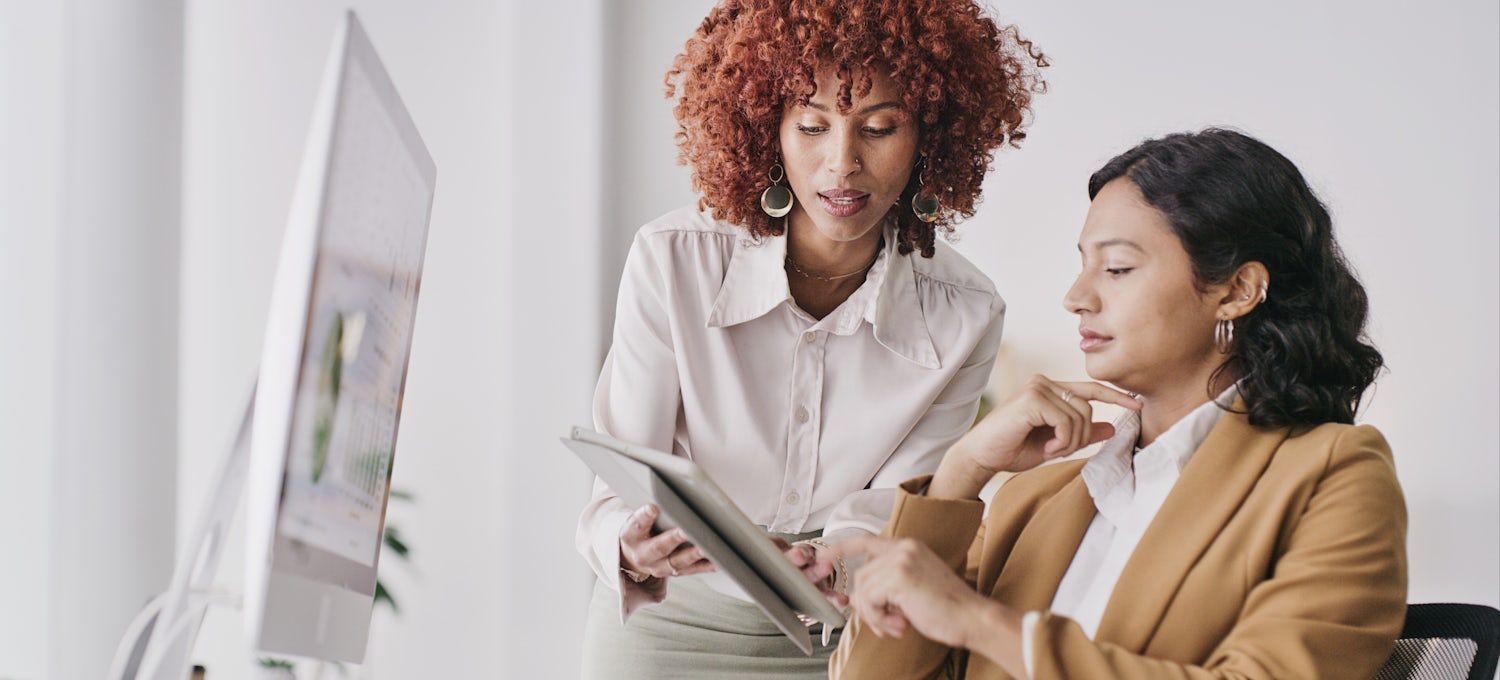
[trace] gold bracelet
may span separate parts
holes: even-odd
[[[830,582],[828,587],[842,595],[847,595],[847,581],[846,566],[843,557],[840,555],[835,558],[835,571],[829,576]],[[813,545],[824,550],[833,550],[828,544],[819,539],[808,539],[798,542]]]

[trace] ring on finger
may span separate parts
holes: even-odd
[[[1070,402],[1074,395],[1073,391],[1069,389],[1064,389],[1060,396],[1062,400],[1066,403]]]

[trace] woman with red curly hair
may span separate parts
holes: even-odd
[[[843,539],[877,533],[889,518],[897,483],[935,469],[943,451],[971,425],[999,346],[1004,305],[988,278],[936,237],[973,212],[995,148],[1020,142],[1044,58],[1011,27],[1000,27],[969,0],[725,0],[711,11],[667,73],[668,97],[675,99],[681,161],[690,166],[700,205],[667,214],[641,228],[630,250],[621,282],[613,341],[594,396],[595,426],[618,438],[690,458],[716,480],[750,518],[788,545],[787,557],[800,566]],[[631,508],[598,481],[580,520],[577,546],[599,577],[584,637],[584,677],[823,677],[830,647],[808,658],[676,530],[653,533],[656,507]],[[841,569],[823,587],[836,592],[846,586]]]

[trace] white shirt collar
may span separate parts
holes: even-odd
[[[864,321],[874,326],[874,337],[882,346],[914,363],[932,369],[940,368],[917,293],[912,259],[921,255],[899,256],[894,224],[888,221],[884,225],[885,246],[878,254],[863,284],[841,305],[815,325],[820,329],[839,335],[851,335]],[[736,243],[722,284],[707,320],[709,328],[729,327],[761,317],[781,304],[792,304],[785,268],[787,238],[783,235],[766,239],[758,243],[743,239]]]
[[[1136,488],[1146,484],[1171,486],[1194,453],[1238,396],[1237,386],[1232,385],[1215,399],[1202,404],[1176,423],[1149,445],[1135,453],[1134,448],[1140,429],[1140,414],[1135,411],[1127,411],[1115,420],[1116,434],[1102,444],[1100,449],[1083,467],[1080,473],[1101,514],[1120,524],[1119,516],[1134,501]]]

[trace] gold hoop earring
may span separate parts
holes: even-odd
[[[787,187],[781,186],[780,182],[785,178],[785,172],[783,166],[776,161],[768,175],[772,182],[771,186],[764,190],[760,198],[762,210],[772,218],[782,218],[790,212],[795,202],[794,195]]]
[[[1214,333],[1214,340],[1216,349],[1222,354],[1228,354],[1231,352],[1234,335],[1234,326],[1232,320],[1226,318],[1222,318],[1217,320]]]
[[[935,222],[940,215],[941,209],[940,203],[936,196],[926,192],[925,173],[927,166],[925,154],[919,162],[918,172],[919,188],[912,198],[911,205],[914,215],[920,220],[927,223]]]

